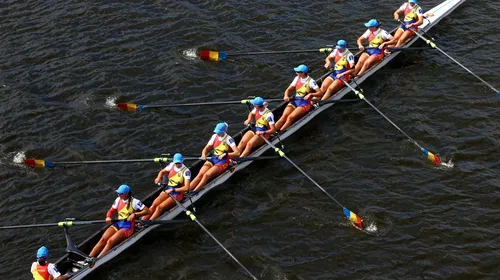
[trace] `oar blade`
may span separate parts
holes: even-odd
[[[132,112],[139,111],[143,109],[141,105],[134,104],[130,103],[121,103],[117,104],[118,109],[119,109],[123,111],[127,111]]]
[[[199,54],[201,60],[216,61],[225,60],[223,59],[227,58],[227,54],[223,52],[212,51],[206,50],[201,50],[200,49]]]
[[[438,167],[440,165],[440,161],[439,157],[424,148],[421,149],[421,150],[427,158],[429,160]]]
[[[53,167],[55,163],[48,161],[33,159],[25,159],[24,162],[25,165],[29,167],[36,168]]]
[[[344,207],[343,210],[345,217],[350,221],[353,226],[359,230],[362,230],[362,219],[356,214],[348,209]]]

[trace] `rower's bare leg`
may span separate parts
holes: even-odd
[[[332,94],[333,94],[339,91],[344,85],[344,83],[338,79],[337,79],[330,85],[327,91],[323,97],[322,100],[325,100],[330,98]]]
[[[151,206],[150,209],[150,213],[154,213],[159,205],[169,197],[162,191],[154,201]],[[151,219],[152,214],[147,215],[140,218],[143,220],[147,220]]]
[[[329,76],[322,82],[321,88],[321,92],[325,94],[326,94],[327,91],[330,85],[331,85],[334,80]],[[324,95],[322,99],[326,99],[324,97]]]
[[[405,31],[402,30],[404,29],[398,28],[396,32],[393,37],[398,40],[399,40],[401,36],[402,36]],[[397,46],[400,44],[396,43],[395,47],[399,47]],[[393,46],[389,46],[387,47],[391,47]]]
[[[282,127],[286,121],[289,115],[293,112],[295,108],[292,106],[288,106],[288,104],[284,111],[281,117],[275,124],[275,126],[277,130],[282,130]]]
[[[396,47],[398,47],[404,44],[405,42],[406,44],[406,41],[412,37],[414,33],[412,31],[406,30],[408,31],[405,31],[399,39],[396,45]]]
[[[369,69],[378,62],[378,57],[374,55],[373,55],[368,58],[359,72],[358,75],[361,75]]]
[[[367,53],[363,53],[358,60],[358,61],[355,67],[355,71],[354,74],[357,75],[365,63],[366,60],[370,57]]]
[[[116,245],[120,243],[124,240],[128,238],[123,230],[118,230],[111,238],[110,237],[106,243],[106,245],[97,258],[101,257],[104,254],[111,249]]]
[[[108,240],[117,232],[115,228],[113,227],[108,227],[97,244],[94,247],[89,255],[89,257],[94,257],[98,255],[99,253],[107,243]]]
[[[299,107],[295,109],[288,117],[285,124],[282,126],[282,130],[284,130],[291,126],[292,125],[294,121],[299,119],[306,114],[306,110],[304,110],[304,107]]]
[[[239,151],[242,151],[246,146],[248,142],[255,134],[254,135],[253,131],[247,131],[242,138],[239,143],[237,147]],[[242,157],[241,154],[240,157]]]
[[[244,152],[242,153],[241,157],[245,157],[250,154],[252,149],[255,147],[262,146],[260,145],[264,144],[264,140],[260,137],[261,136],[255,135],[248,143],[246,147]]]
[[[171,200],[173,199],[169,197],[169,198],[160,204],[157,208],[155,212],[151,217],[151,220],[156,220],[164,211],[168,210],[174,206],[175,205],[176,205],[175,201]]]
[[[215,165],[214,165],[207,171],[204,174],[200,182],[196,188],[193,190],[197,191],[206,185],[209,180],[214,177],[215,177],[221,173],[219,166]]]
[[[212,164],[208,162],[204,162],[206,163],[204,164],[195,178],[191,183],[190,185],[192,189],[196,191],[199,188],[198,185],[207,171],[212,167]]]

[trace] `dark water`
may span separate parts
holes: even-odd
[[[0,164],[2,225],[54,222],[67,217],[101,220],[115,197],[113,190],[121,183],[128,183],[139,198],[151,192],[158,167],[153,163],[32,170],[15,163],[20,157],[60,160],[151,158],[163,152],[199,153],[218,121],[230,121],[230,132],[237,132],[248,111],[241,105],[160,110],[137,113],[121,113],[105,105],[120,102],[155,104],[239,99],[251,95],[279,97],[295,75],[291,68],[305,61],[313,70],[313,76],[320,76],[323,56],[315,54],[242,57],[220,63],[207,63],[183,58],[183,53],[196,48],[242,51],[277,50],[317,48],[344,38],[352,45],[365,28],[361,23],[375,16],[392,29],[392,13],[401,1],[332,1],[328,2],[278,1],[4,1],[0,3],[1,64],[0,86]],[[436,168],[424,159],[414,145],[365,103],[343,104],[323,113],[287,141],[291,158],[348,208],[376,223],[376,235],[366,235],[348,226],[342,216],[342,210],[285,161],[256,162],[202,199],[197,217],[260,279],[498,279],[500,260],[499,170],[500,123],[499,96],[438,52],[432,50],[407,55],[378,72],[362,85],[368,98],[417,141],[453,164],[452,168]],[[93,279],[246,279],[243,271],[195,224],[158,229],[90,278]],[[498,57],[500,4],[496,1],[467,1],[430,32],[442,48],[498,88]],[[29,279],[29,268],[39,245],[49,246],[52,262],[64,254],[64,236],[57,228],[0,231],[0,279]],[[72,230],[75,241],[81,241],[97,228],[85,226]],[[441,2],[422,0],[425,11]]]

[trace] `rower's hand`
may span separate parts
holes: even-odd
[[[202,155],[201,158],[204,162],[206,159],[206,155]]]
[[[328,69],[330,65],[329,63],[325,63],[324,66],[325,69]]]
[[[399,20],[399,15],[395,16],[394,15],[394,20],[397,21]]]
[[[228,154],[224,153],[218,156],[219,161],[220,160],[221,160]]]
[[[340,73],[336,75],[337,80],[338,79],[341,79],[345,74],[344,73]]]
[[[130,222],[134,220],[136,216],[135,214],[132,214],[128,216],[127,221]]]
[[[360,51],[364,51],[365,49],[366,48],[362,45],[358,45],[358,47]]]
[[[414,27],[414,24],[408,24],[404,26],[408,29],[412,29],[410,28]]]
[[[384,49],[386,45],[384,44],[386,43],[381,43],[383,44],[380,44],[378,48],[380,49]]]
[[[309,100],[311,98],[311,94],[306,94],[308,95],[304,96],[304,100]]]
[[[256,135],[264,135],[265,133],[265,131],[256,131]]]
[[[173,190],[171,187],[169,190],[168,188],[165,192],[167,195],[171,193]]]
[[[291,99],[287,96],[286,96],[282,99],[286,102],[289,102],[290,100]]]
[[[248,125],[250,121],[249,120],[245,120],[244,122],[244,126],[248,126]]]
[[[105,223],[111,224],[112,220],[110,217],[106,217],[105,221],[107,222]]]
[[[154,183],[157,184],[160,182],[161,178],[160,177],[156,177],[158,178],[155,178]]]

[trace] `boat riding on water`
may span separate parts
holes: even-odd
[[[63,227],[67,242],[66,254],[55,263],[57,269],[63,273],[67,272],[75,274],[69,279],[82,279],[116,257],[128,248],[140,240],[148,233],[160,225],[155,224],[138,229],[128,238],[105,253],[101,255],[92,269],[87,265],[81,265],[81,261],[86,259],[93,248],[99,241],[109,226],[104,227],[76,246],[73,243],[67,227]],[[236,173],[249,165],[252,161],[242,161],[233,168],[227,169],[211,180],[197,192],[183,198],[180,205],[167,210],[158,217],[159,220],[172,220],[201,198],[208,192],[225,182]],[[335,105],[335,102],[326,102],[317,107],[313,106],[302,118],[298,119],[285,130],[281,131],[279,135],[270,135],[268,141],[274,145],[280,145],[281,141],[292,135],[298,130],[306,125],[319,114]],[[356,87],[373,74],[395,58],[400,52],[393,52],[386,55],[376,64],[357,77],[355,81],[349,83],[350,87],[343,87],[334,95],[327,101],[339,101]],[[447,0],[426,12],[434,16],[429,16],[419,28],[423,31],[427,31],[466,0]],[[243,152],[242,156],[258,157],[270,149],[268,144],[252,146],[247,152]],[[147,206],[151,206],[153,202],[164,189],[155,186],[154,190],[141,201]],[[206,162],[200,160],[189,166],[191,172],[195,177]],[[273,109],[272,112],[275,118],[280,118],[287,106],[287,102],[283,102],[278,107]],[[237,133],[232,134],[234,141],[239,144],[243,136],[253,128],[247,127]],[[401,48],[406,48],[412,45],[419,38],[413,37]],[[330,71],[316,80],[319,87],[325,78],[331,74]],[[355,60],[359,60],[361,51],[355,55]]]

